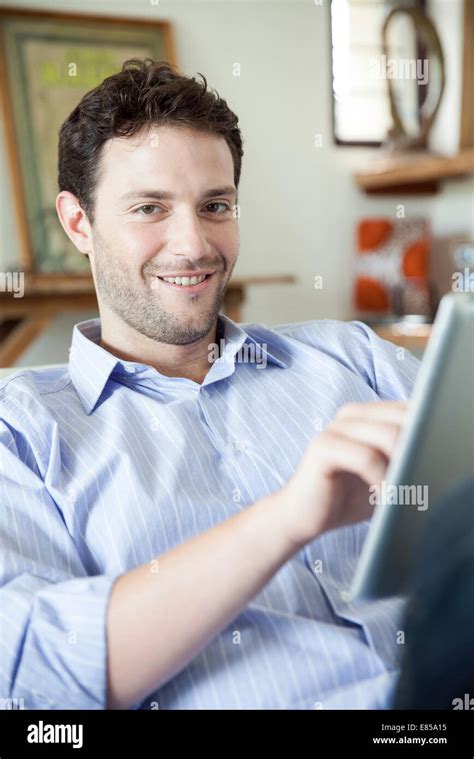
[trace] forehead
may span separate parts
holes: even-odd
[[[156,181],[159,177],[182,182],[188,181],[192,177],[199,177],[218,183],[233,180],[233,164],[231,152],[224,138],[219,135],[206,133],[184,127],[162,126],[146,128],[129,138],[114,138],[108,141],[104,147],[101,163],[101,182],[112,184],[113,188],[122,191],[124,184],[130,185],[131,179]]]

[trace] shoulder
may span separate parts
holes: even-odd
[[[41,368],[20,368],[0,377],[0,419],[3,429],[7,426],[11,433],[20,434],[28,439],[32,438],[39,440],[44,439],[47,432],[55,423],[51,408],[55,398],[72,383],[71,382],[66,364],[58,366]]]
[[[35,396],[39,399],[52,393],[58,392],[66,387],[71,381],[69,375],[67,364],[62,364],[49,367],[25,368],[12,369],[0,375],[0,396],[3,401],[16,396]]]
[[[281,324],[270,328],[263,325],[249,325],[246,330],[255,338],[278,347],[290,358],[301,358],[314,356],[323,357],[333,366],[338,365],[358,375],[384,399],[405,397],[412,389],[420,363],[409,351],[381,338],[366,324],[358,320],[346,321],[323,319]]]
[[[288,323],[277,325],[272,329],[278,334],[285,335],[307,344],[314,345],[325,344],[328,338],[336,343],[343,343],[350,338],[366,338],[368,327],[361,322],[355,321],[344,321],[332,319],[320,319],[318,320],[311,320],[293,323]]]
[[[254,324],[244,325],[247,331],[256,339],[262,340],[266,338],[270,342],[286,347],[291,353],[291,349],[313,349],[340,359],[348,359],[357,357],[362,352],[367,353],[371,348],[371,333],[377,339],[371,329],[361,322],[355,321],[346,322],[337,320],[320,319],[281,324],[271,327],[261,324]]]

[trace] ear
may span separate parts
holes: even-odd
[[[86,215],[81,207],[77,198],[73,194],[68,191],[61,191],[56,198],[56,210],[63,229],[78,251],[86,255],[90,253],[92,249],[92,231]]]

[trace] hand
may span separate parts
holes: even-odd
[[[308,446],[298,468],[285,486],[275,494],[282,510],[282,517],[287,523],[290,541],[299,548],[326,531],[372,517],[373,507],[369,504],[370,486],[380,486],[384,478],[400,432],[406,421],[408,412],[408,401],[380,401],[367,403],[353,403],[342,406],[334,419]]]

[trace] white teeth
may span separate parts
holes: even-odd
[[[181,277],[163,277],[162,279],[167,282],[184,286],[195,285],[201,283],[206,277],[206,275],[198,275],[200,276],[185,277],[187,276]]]

